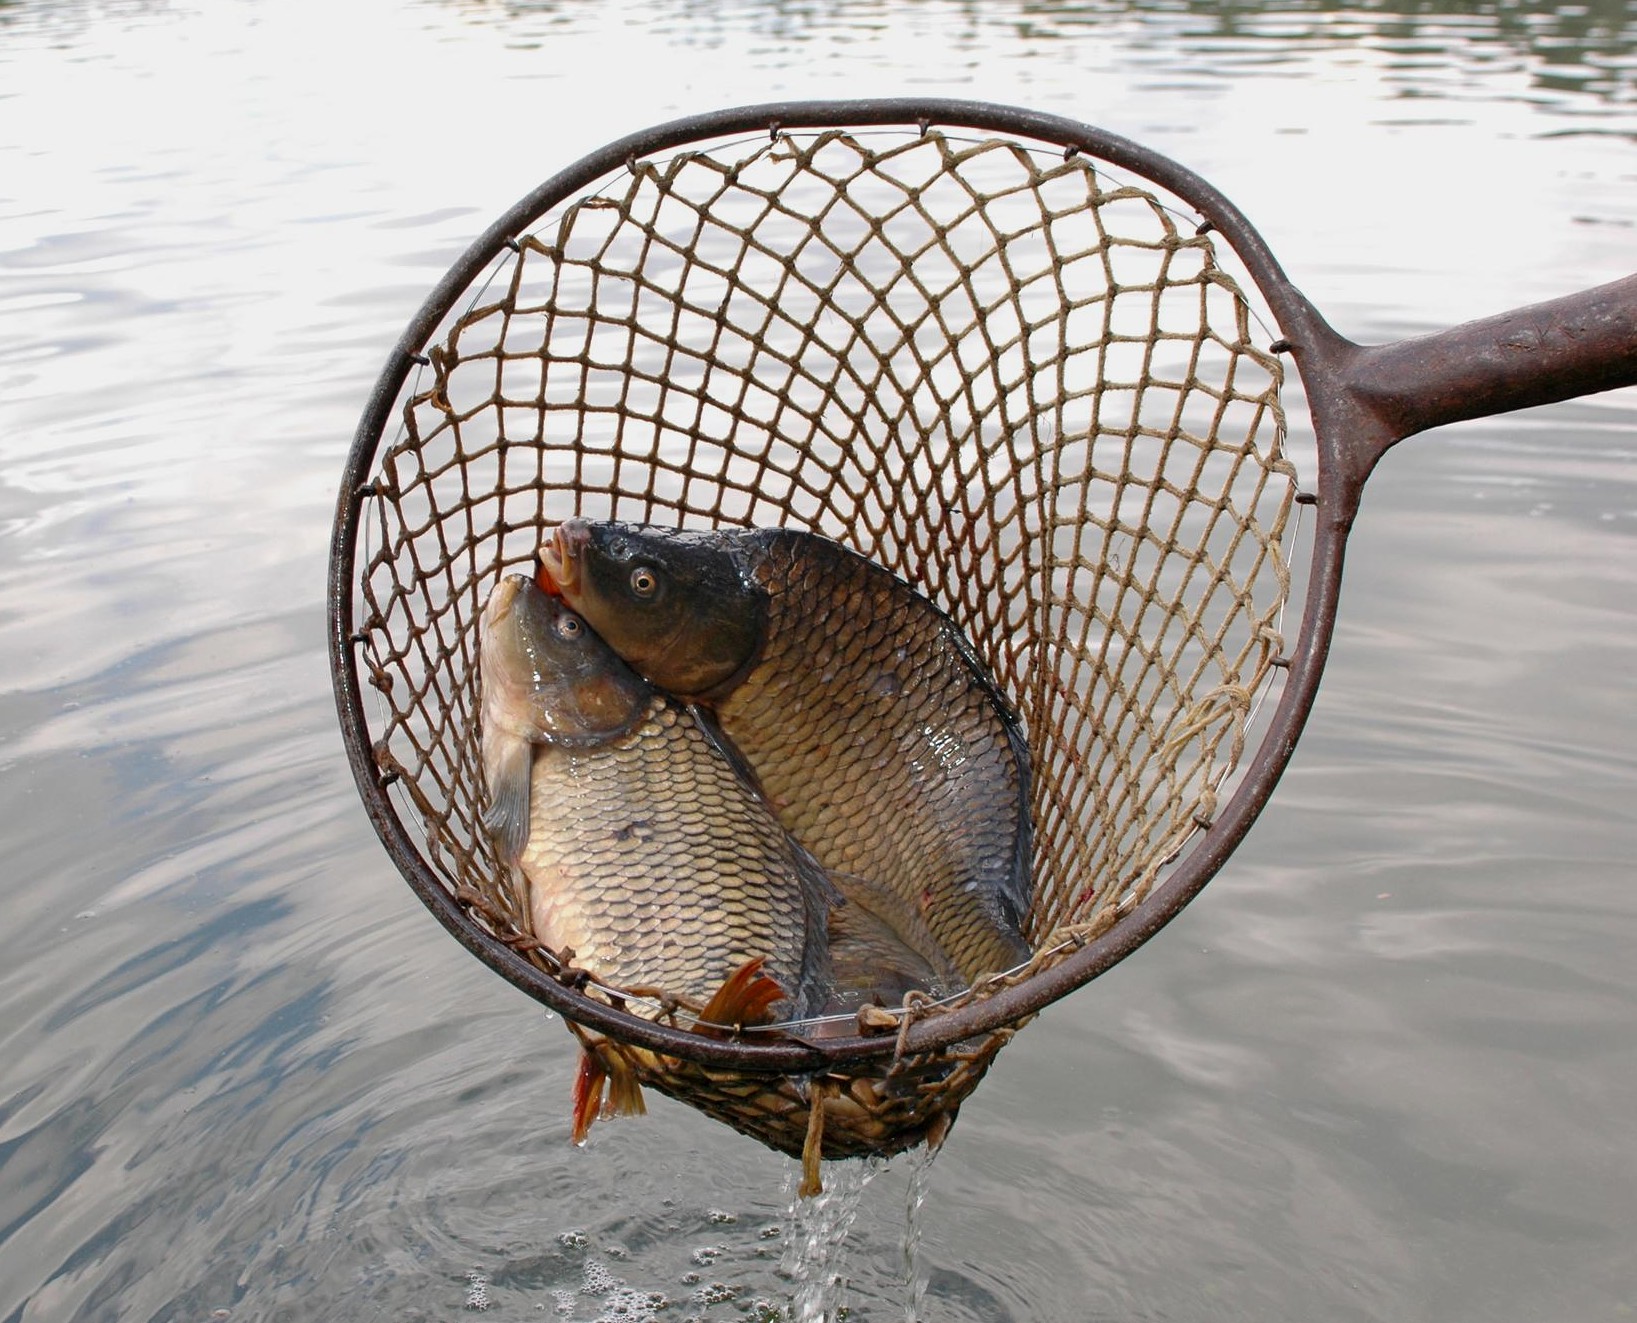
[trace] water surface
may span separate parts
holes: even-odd
[[[851,0],[836,4],[125,3],[22,1],[0,6],[0,829],[0,1320],[639,1318],[764,1318],[834,1307],[840,1271],[854,1319],[1002,1320],[1621,1318],[1637,1310],[1630,1227],[1637,1223],[1637,888],[1637,400],[1631,391],[1448,429],[1400,446],[1373,481],[1353,544],[1337,644],[1314,720],[1267,816],[1198,903],[1139,954],[1044,1015],[1006,1050],[932,1167],[840,1168],[827,1210],[796,1205],[789,1161],[658,1097],[647,1120],[602,1126],[584,1150],[567,1144],[571,1042],[561,1026],[471,958],[426,915],[389,863],[359,808],[336,734],[323,648],[324,563],[341,457],[385,353],[436,278],[493,215],[586,149],[672,116],[778,97],[934,94],[997,100],[1071,115],[1151,144],[1211,178],[1252,217],[1290,273],[1341,330],[1364,340],[1408,335],[1627,274],[1637,219],[1637,24],[1623,4],[1541,13],[1481,5],[1252,6]]]

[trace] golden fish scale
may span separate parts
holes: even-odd
[[[800,985],[807,934],[806,908],[791,846],[781,827],[685,709],[657,695],[643,720],[627,733],[590,751],[542,746],[536,753],[531,785],[531,833],[519,863],[528,882],[536,936],[553,949],[572,948],[575,964],[615,987],[656,987],[674,996],[702,1004],[746,960],[759,956],[789,995]]]
[[[721,725],[746,754],[783,824],[833,873],[854,874],[888,888],[922,911],[933,934],[965,978],[1010,967],[1029,954],[1016,934],[1003,933],[977,895],[1012,890],[1022,821],[1019,774],[1004,718],[947,631],[953,627],[885,572],[854,556],[813,554],[775,539],[751,570],[771,595],[766,647],[746,677],[718,706]]]

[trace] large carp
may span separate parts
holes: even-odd
[[[502,853],[522,871],[535,937],[607,985],[672,997],[699,1009],[752,960],[781,990],[768,1015],[795,1020],[822,1010],[831,993],[826,916],[834,891],[816,863],[790,839],[736,759],[698,715],[633,673],[573,611],[522,576],[509,576],[493,590],[482,615],[480,642],[482,694],[481,749],[492,804],[485,821]]]

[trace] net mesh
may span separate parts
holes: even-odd
[[[1035,901],[1027,922],[1039,953],[1024,979],[1134,906],[1206,821],[1242,752],[1251,711],[1277,673],[1290,580],[1282,550],[1297,484],[1283,448],[1280,363],[1254,344],[1250,307],[1212,245],[1152,190],[1111,179],[1096,162],[1006,141],[910,133],[766,135],[639,161],[551,213],[498,257],[449,317],[402,400],[398,435],[381,452],[368,494],[358,663],[382,697],[374,729],[376,763],[397,782],[404,814],[424,830],[425,859],[482,928],[540,961],[480,820],[486,801],[478,747],[477,626],[483,601],[502,573],[529,569],[543,529],[572,514],[679,526],[786,525],[821,531],[897,572],[954,617],[1018,709],[1031,749]]]

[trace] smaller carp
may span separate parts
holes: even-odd
[[[534,936],[612,987],[672,997],[732,1024],[812,1016],[826,1004],[831,986],[826,917],[837,896],[825,873],[781,828],[733,752],[695,711],[659,693],[622,663],[575,612],[521,575],[502,579],[485,605],[480,632],[481,750],[492,805],[484,821],[502,854],[522,874]]]
[[[548,745],[557,750],[593,749],[630,730],[643,716],[651,700],[651,688],[609,652],[580,620],[520,575],[504,579],[490,594],[480,623],[481,749],[491,804],[484,823],[508,860],[517,861],[529,840],[531,783],[536,746]]]

